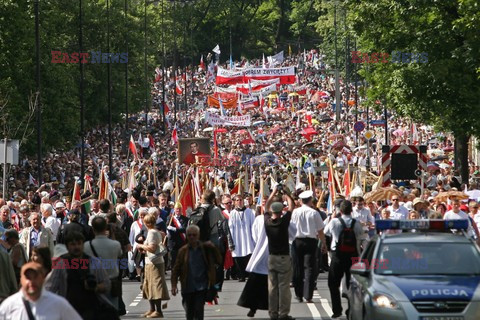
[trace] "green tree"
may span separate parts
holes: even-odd
[[[362,72],[370,84],[367,94],[371,102],[380,99],[386,102],[387,107],[418,121],[433,125],[439,130],[452,132],[455,137],[457,149],[456,164],[461,173],[463,181],[468,181],[468,157],[467,150],[468,140],[471,135],[480,136],[480,124],[477,120],[480,116],[480,80],[477,72],[480,66],[480,43],[479,38],[480,22],[477,1],[471,0],[421,1],[366,0],[348,2],[348,20],[358,38],[359,51],[371,53],[400,51],[406,53],[428,53],[428,63],[405,63],[369,64],[369,73]]]

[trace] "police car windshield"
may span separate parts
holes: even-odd
[[[385,275],[431,275],[435,274],[440,275],[480,275],[480,255],[473,245],[462,243],[421,243],[394,243],[382,244],[379,250],[378,259],[371,264],[377,264],[378,266],[371,266],[375,268],[375,273]]]

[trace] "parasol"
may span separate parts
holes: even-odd
[[[463,200],[467,199],[470,197],[468,195],[461,191],[451,190],[453,191],[441,192],[435,197],[436,200],[445,201],[448,199]]]
[[[399,190],[389,187],[384,187],[367,193],[364,197],[366,202],[375,201],[380,201],[389,199],[393,196],[401,196],[402,192]]]

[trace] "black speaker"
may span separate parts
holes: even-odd
[[[415,172],[418,168],[418,159],[417,154],[401,154],[391,153],[391,180],[415,180],[418,178],[415,174]]]

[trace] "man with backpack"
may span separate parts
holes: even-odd
[[[224,255],[225,250],[222,243],[223,241],[222,233],[223,227],[227,221],[221,211],[221,209],[214,204],[215,198],[215,193],[211,190],[205,190],[202,195],[201,199],[201,203],[192,213],[189,217],[188,225],[195,225],[199,227],[200,231],[199,240],[202,242],[207,242],[209,241]],[[223,265],[216,265],[216,276],[217,282],[215,285],[217,288],[221,289],[223,282]],[[217,303],[216,299],[213,300]]]
[[[347,200],[343,200],[340,205],[340,210],[341,216],[331,220],[325,229],[325,234],[332,237],[331,252],[331,261],[328,278],[328,284],[331,296],[333,313],[332,318],[339,318],[342,314],[342,308],[340,292],[340,286],[342,278],[345,273],[347,287],[349,286],[350,278],[350,268],[352,264],[352,258],[357,257],[360,250],[360,239],[364,232],[361,224],[351,217],[352,209],[352,203]]]

